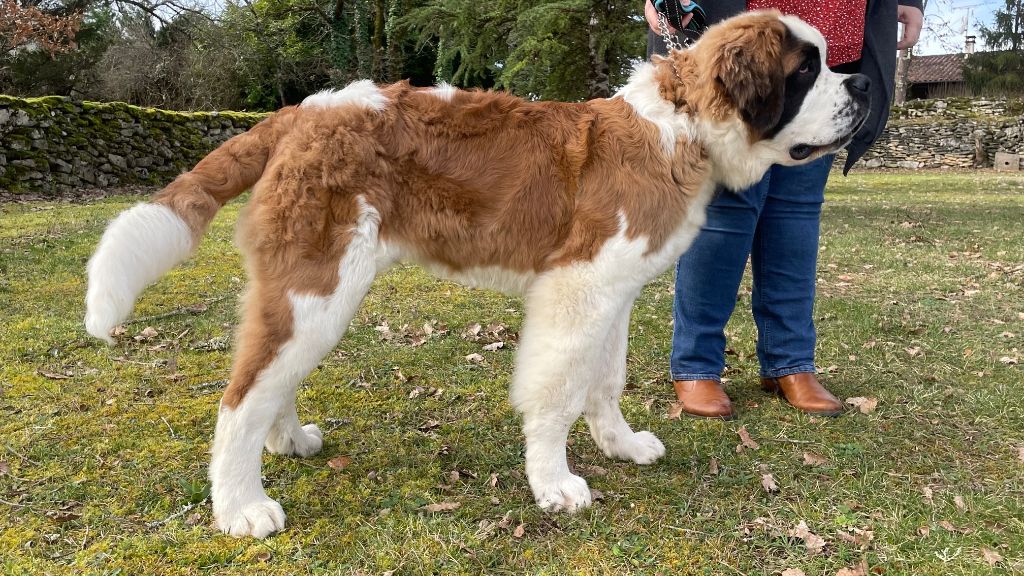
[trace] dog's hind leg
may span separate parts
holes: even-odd
[[[271,288],[274,283],[261,278],[258,270],[254,271],[254,289],[248,300],[231,382],[221,403],[212,451],[210,470],[214,519],[219,529],[232,535],[264,537],[284,527],[285,516],[280,505],[265,494],[261,482],[261,452],[265,444],[273,450],[303,455],[317,451],[321,443],[318,429],[311,425],[301,427],[295,413],[295,396],[299,383],[338,342],[378,271],[375,256],[379,218],[375,210],[365,207],[339,265],[339,281],[333,293],[324,296],[290,291],[280,293]]]
[[[591,495],[585,480],[571,473],[566,456],[566,442],[570,428],[584,410],[589,382],[597,355],[602,353],[603,334],[610,328],[618,307],[601,293],[588,276],[572,268],[559,268],[537,279],[527,294],[526,315],[510,395],[511,402],[522,414],[526,448],[526,473],[537,504],[547,511],[573,511],[591,504]]]
[[[268,452],[281,455],[307,457],[317,454],[322,447],[323,439],[322,433],[317,425],[312,423],[304,425],[300,423],[296,410],[294,397],[281,410],[270,429],[264,445]]]
[[[618,313],[611,328],[607,333],[591,374],[584,412],[591,433],[597,445],[608,457],[633,461],[639,464],[650,464],[665,454],[665,449],[660,440],[648,431],[634,432],[623,417],[620,406],[620,400],[626,379],[626,366],[630,312],[633,303],[631,299]]]

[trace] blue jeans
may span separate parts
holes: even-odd
[[[814,356],[816,337],[813,316],[820,217],[825,185],[834,156],[830,155],[805,165],[796,167],[772,166],[759,183],[740,193],[721,190],[707,207],[707,222],[693,244],[677,263],[673,339],[670,367],[673,380],[720,379],[725,363],[724,355],[726,344],[724,329],[735,307],[738,288],[749,256],[753,274],[752,311],[758,332],[757,351],[762,377],[779,377],[795,373],[815,371]]]

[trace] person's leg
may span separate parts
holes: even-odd
[[[824,190],[832,162],[832,155],[803,166],[793,167],[774,166],[770,171],[770,183],[751,249],[753,279],[752,310],[758,330],[757,352],[761,367],[762,381],[766,388],[783,392],[789,401],[799,408],[814,412],[826,413],[841,410],[842,405],[814,380],[816,334],[813,320],[819,229]]]
[[[749,254],[759,215],[769,183],[767,175],[761,182],[746,190],[737,193],[721,190],[707,208],[707,221],[692,245],[677,262],[673,338],[670,368],[678,397],[685,411],[691,415],[726,417],[731,415],[731,407],[719,384],[724,364],[725,337],[724,328],[735,306],[737,292]]]

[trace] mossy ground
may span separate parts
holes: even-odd
[[[665,366],[670,346],[671,274],[662,276],[645,290],[633,313],[625,412],[633,427],[655,431],[668,447],[668,457],[649,467],[609,461],[596,449],[582,422],[571,434],[570,460],[604,496],[593,508],[573,516],[540,514],[525,481],[518,419],[506,400],[513,351],[481,352],[481,343],[459,337],[464,325],[499,323],[516,332],[522,321],[521,300],[435,281],[416,267],[401,267],[379,279],[343,341],[304,385],[298,401],[301,420],[320,423],[326,441],[322,454],[306,459],[264,457],[265,485],[289,514],[287,530],[264,541],[229,538],[211,529],[205,475],[220,386],[229,374],[230,352],[219,345],[232,334],[244,273],[231,241],[239,203],[220,213],[197,255],[144,294],[118,346],[108,349],[82,331],[84,266],[107,220],[139,198],[112,198],[85,204],[42,202],[0,205],[0,573],[13,574],[567,573],[776,574],[789,567],[830,575],[865,560],[876,574],[1006,574],[1024,571],[1024,387],[1020,365],[1024,319],[1024,177],[972,174],[871,174],[833,178],[824,215],[817,319],[822,377],[837,395],[878,397],[878,410],[829,419],[807,417],[759,391],[747,283],[729,329],[729,390],[740,413],[736,422],[665,419],[672,397]],[[416,347],[401,338],[383,342],[377,328],[386,320],[393,331],[437,321],[450,329]],[[802,541],[786,535],[801,520],[828,542],[821,554],[809,555]],[[431,514],[419,508],[433,502],[461,502],[455,511]],[[762,445],[737,453],[741,425]],[[760,483],[762,474],[773,473],[780,490],[768,494]],[[343,470],[326,464],[340,454],[353,459]],[[805,451],[826,457],[823,465],[804,464]],[[159,332],[147,342],[134,339],[147,325]],[[984,560],[983,548],[1003,557],[993,566]],[[465,355],[483,353],[486,364],[466,362]]]

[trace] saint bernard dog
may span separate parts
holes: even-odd
[[[537,504],[547,511],[574,511],[592,503],[586,481],[571,472],[566,457],[567,432],[582,413],[598,447],[609,457],[650,465],[666,452],[651,432],[632,430],[620,411],[631,306],[645,284],[674,263],[702,228],[706,206],[717,185],[740,190],[758,181],[771,164],[798,165],[843,148],[864,123],[869,107],[867,78],[833,73],[824,66],[826,47],[822,35],[799,19],[770,11],[747,13],[710,28],[693,47],[641,65],[615,97],[579,103],[531,102],[505,93],[461,90],[447,85],[424,89],[402,82],[381,87],[365,80],[310,96],[297,106],[285,108],[221,146],[151,199],[124,212],[109,225],[88,265],[86,328],[91,334],[112,344],[111,330],[128,317],[140,292],[192,253],[215,214],[227,201],[253,188],[237,234],[250,276],[230,381],[221,400],[209,468],[215,524],[229,535],[264,537],[285,527],[283,507],[266,495],[261,483],[261,451],[307,457],[322,449],[322,433],[315,424],[301,425],[294,406],[298,385],[338,343],[375,277],[400,260],[416,262],[443,277],[524,296],[526,313],[509,394],[523,418],[526,474]]]

